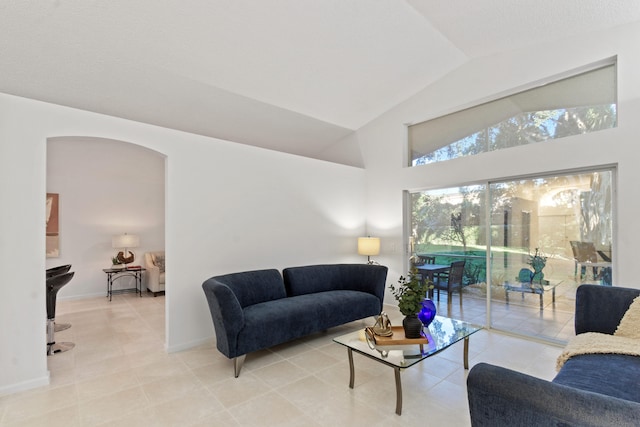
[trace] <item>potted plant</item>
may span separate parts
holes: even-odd
[[[119,269],[124,268],[124,264],[121,261],[117,256],[113,256],[115,257],[112,257],[112,269]]]
[[[542,255],[542,254],[537,247],[534,255],[529,255],[529,259],[526,263],[532,267],[534,271],[532,275],[532,283],[536,283],[543,284],[544,274],[542,271],[546,265],[547,257]]]
[[[403,326],[406,338],[420,338],[423,324],[417,315],[421,310],[428,291],[433,288],[433,284],[426,280],[425,281],[414,266],[406,278],[401,275],[396,286],[390,285],[391,292],[397,301],[400,312],[404,315]]]

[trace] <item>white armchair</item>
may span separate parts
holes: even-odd
[[[147,252],[144,257],[146,270],[145,279],[147,290],[154,293],[154,298],[159,293],[165,291],[165,251],[156,251],[154,252]]]

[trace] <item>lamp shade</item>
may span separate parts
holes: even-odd
[[[125,234],[113,236],[112,239],[112,248],[133,248],[138,247],[140,242],[139,240],[139,236],[135,235],[130,235],[125,233]]]
[[[372,256],[380,254],[380,238],[374,237],[358,237],[358,254],[361,255]]]

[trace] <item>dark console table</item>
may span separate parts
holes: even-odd
[[[128,268],[113,268],[103,269],[107,276],[107,294],[110,302],[114,293],[135,292],[140,294],[142,298],[142,277],[143,273],[147,269],[140,267],[130,267]],[[115,281],[124,277],[134,277],[135,281],[135,288],[119,289],[113,291],[113,285]]]

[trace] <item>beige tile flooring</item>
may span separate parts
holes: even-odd
[[[356,322],[248,356],[239,379],[234,378],[232,363],[217,351],[213,342],[190,350],[169,354],[164,351],[164,296],[139,298],[132,294],[115,295],[112,302],[102,298],[58,302],[57,321],[72,323],[72,328],[56,334],[56,340],[75,342],[75,349],[48,357],[52,384],[32,390],[0,397],[0,426],[333,426],[469,426],[469,420],[465,381],[467,373],[462,366],[462,342],[402,373],[404,396],[403,415],[395,415],[395,389],[392,369],[355,354],[356,377],[354,390],[348,388],[348,365],[346,348],[332,342],[332,337],[372,324],[372,318]],[[501,365],[542,378],[551,379],[560,347],[484,330],[470,337],[470,363],[487,362]],[[480,318],[482,308],[469,297],[464,304],[464,318]],[[386,307],[393,323],[399,324],[401,316],[392,305]],[[439,311],[446,311],[446,303],[441,303]]]
[[[545,292],[543,296],[543,310],[540,310],[540,298],[538,294],[528,293],[510,292],[509,304],[506,304],[503,287],[493,287],[491,311],[492,328],[528,336],[538,339],[551,341],[563,346],[574,334],[574,324],[575,298],[576,290],[579,285],[576,281],[568,278],[555,288],[556,294],[554,304],[551,292]],[[480,293],[468,286],[464,291],[462,308],[460,307],[458,294],[454,293],[449,316],[475,323],[484,324],[486,320],[486,291]],[[446,294],[443,294],[440,313],[447,314]]]

